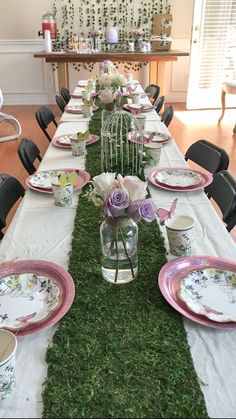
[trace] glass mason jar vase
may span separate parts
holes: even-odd
[[[138,268],[138,225],[130,218],[116,218],[106,217],[100,228],[100,235],[102,254],[101,266],[103,278],[107,281],[116,284],[124,284],[132,281],[137,276]]]

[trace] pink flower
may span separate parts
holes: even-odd
[[[117,94],[112,91],[112,89],[108,88],[100,91],[99,95],[99,99],[104,103],[113,103],[116,98]]]
[[[131,201],[141,200],[146,198],[147,193],[147,189],[146,191],[147,186],[146,182],[141,181],[138,177],[134,176],[126,176],[123,178],[120,174],[116,177],[122,187],[126,189],[129,195]]]

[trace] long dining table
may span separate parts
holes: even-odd
[[[74,193],[72,206],[65,208],[55,207],[52,195],[28,189],[0,245],[0,262],[19,260],[37,259],[55,262],[67,269],[75,217],[80,191]],[[183,317],[184,325],[194,365],[204,397],[209,417],[220,418],[224,417],[234,418],[236,414],[236,401],[235,394],[236,370],[234,366],[236,359],[236,333],[235,328],[227,329],[218,329],[207,327]],[[47,364],[45,360],[45,356],[47,349],[51,344],[57,325],[53,325],[30,335],[18,337],[18,345],[16,359],[16,386],[11,396],[0,402],[0,418],[18,418],[26,417],[35,418],[42,417],[43,406],[42,401],[42,392],[43,384],[47,376]],[[202,189],[187,193],[175,192],[174,197],[178,198],[176,214],[187,214],[193,217],[195,221],[192,255],[208,255],[235,260],[236,252],[236,245]],[[69,168],[80,169],[85,169],[85,156],[72,156],[71,150],[57,147],[51,142],[37,171]],[[88,129],[89,118],[85,118],[81,115],[64,112],[53,138]],[[159,167],[188,167],[173,138],[163,145]],[[150,192],[157,205],[168,209],[173,201],[173,192],[158,187],[149,183]],[[146,127],[148,131],[158,131],[168,134],[172,134],[161,121],[154,110],[147,114]],[[168,261],[173,260],[177,257],[170,254],[165,226],[160,226],[168,253]],[[71,98],[70,105],[80,104],[82,100]],[[142,98],[143,103],[148,103],[148,98]],[[80,91],[82,87],[76,87],[75,93]],[[139,84],[138,89],[143,90]]]

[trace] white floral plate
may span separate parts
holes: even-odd
[[[149,174],[148,178],[150,182],[154,185],[167,190],[172,191],[178,192],[185,191],[193,191],[205,188],[208,185],[212,182],[212,174],[201,171],[180,167],[162,167],[160,168],[154,168]]]
[[[205,309],[203,314],[196,313],[181,299],[179,293],[180,289],[180,285],[185,278],[188,278],[191,272],[200,272],[197,275],[201,282],[204,282],[203,276],[204,277],[208,269],[212,269],[216,271],[231,272],[235,278],[236,272],[236,263],[232,260],[211,256],[190,256],[180,257],[170,261],[163,266],[159,272],[158,281],[159,287],[164,297],[171,306],[180,313],[192,321],[205,326],[220,329],[236,328],[236,322],[231,320],[227,321],[222,320],[222,316],[228,317],[228,311],[222,314],[214,313],[215,304],[211,307],[212,301],[207,299],[208,305],[206,306],[212,309],[212,313],[210,313],[209,308]],[[234,293],[235,285],[231,284],[225,286],[225,290],[227,295]],[[234,313],[232,317],[233,308],[231,309],[230,318],[235,318],[236,312],[236,305],[233,301],[227,305],[228,307],[231,303],[234,308]],[[206,286],[206,292],[209,292],[210,287]],[[214,315],[214,320],[209,316]],[[223,286],[221,283],[217,288]],[[233,279],[230,283],[234,283]],[[217,293],[220,292],[218,288]],[[204,289],[201,294],[205,291]],[[194,276],[196,278],[195,273]]]
[[[192,170],[187,169],[185,170],[174,169],[168,168],[170,169],[164,169],[160,171],[156,174],[156,180],[161,184],[171,187],[184,187],[195,186],[202,182],[203,178],[202,174],[196,172]]]
[[[57,147],[66,148],[71,148],[71,145],[70,136],[74,135],[72,134],[66,134],[68,135],[64,135],[56,137],[52,140],[52,144]],[[99,136],[91,134],[89,138],[86,142],[86,146],[93,144],[93,143],[98,141],[100,138]]]
[[[45,171],[37,172],[30,176],[26,179],[26,183],[29,188],[40,192],[49,193],[53,193],[51,183],[52,178],[59,175],[63,173],[68,173],[68,174],[75,169],[70,168],[68,169],[67,168],[63,169],[47,170]],[[77,172],[77,183],[74,187],[75,191],[81,188],[85,185],[87,184],[90,179],[90,174],[87,172],[83,170],[76,170]]]
[[[74,283],[72,278],[68,272],[62,267],[54,263],[40,260],[23,260],[21,261],[11,262],[0,265],[0,327],[5,328],[20,334],[29,334],[56,323],[66,312],[72,303],[74,298]]]
[[[203,315],[214,321],[223,322],[236,322],[236,271],[213,267],[208,267],[206,268],[195,269],[191,271],[181,280],[178,294],[181,300],[185,302],[189,309],[198,314]]]

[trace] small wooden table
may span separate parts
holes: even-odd
[[[165,95],[165,63],[169,61],[176,61],[181,56],[189,56],[189,52],[185,51],[171,50],[169,51],[153,51],[148,53],[134,52],[106,52],[86,54],[73,52],[57,52],[47,53],[43,52],[34,54],[34,58],[44,58],[47,63],[57,63],[58,67],[58,76],[59,88],[64,87],[69,88],[69,80],[68,63],[76,62],[85,63],[92,63],[101,62],[105,60],[110,60],[114,62],[149,62],[149,83],[160,85],[160,94]]]

